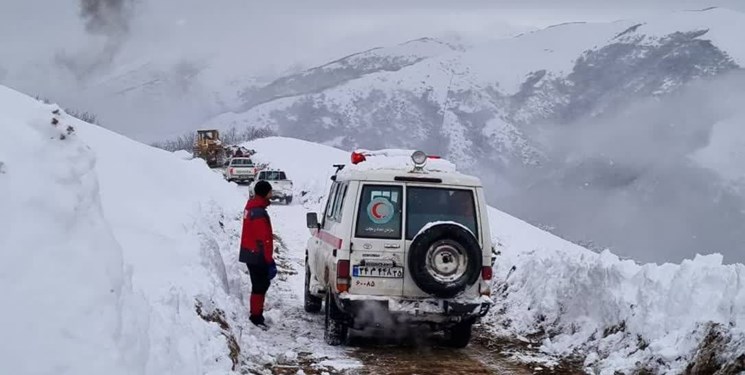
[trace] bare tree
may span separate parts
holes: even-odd
[[[97,115],[91,112],[85,111],[79,111],[72,109],[66,108],[65,112],[71,116],[79,119],[86,122],[97,125],[102,126],[98,121]]]

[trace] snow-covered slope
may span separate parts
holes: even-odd
[[[647,370],[652,373],[678,374],[687,370],[703,372],[719,369],[723,375],[745,371],[741,363],[745,350],[745,264],[723,265],[721,255],[698,256],[678,264],[640,264],[630,260],[623,260],[607,251],[599,254],[573,244],[491,207],[489,213],[492,237],[500,253],[495,263],[494,298],[495,304],[482,327],[486,335],[530,341],[539,346],[542,355],[551,358],[580,356],[588,372],[608,374]],[[326,193],[333,163],[347,163],[350,154],[331,147],[288,138],[268,138],[245,144],[258,151],[256,157],[288,172],[288,177],[301,182],[297,188],[313,196],[322,196]],[[294,217],[279,217],[278,221],[299,221]],[[319,209],[319,205],[309,205],[309,209]]]
[[[52,107],[42,105],[30,98],[0,86],[0,127],[3,135],[0,139],[0,249],[0,288],[3,304],[0,314],[0,330],[4,339],[0,343],[0,372],[19,374],[49,374],[53,371],[66,374],[103,373],[127,374],[135,369],[126,365],[127,357],[137,355],[146,348],[142,343],[128,341],[128,333],[141,327],[133,327],[123,306],[137,307],[137,299],[123,265],[123,250],[105,219],[100,196],[94,155],[75,134],[68,134],[67,123],[51,126]]]
[[[223,374],[243,368],[272,351],[257,338],[242,342],[240,334],[256,334],[246,325],[246,308],[242,300],[248,289],[246,274],[237,262],[237,234],[246,197],[234,185],[228,184],[198,160],[187,161],[165,151],[155,149],[78,120],[57,109],[0,86],[0,166],[0,288],[4,306],[0,311],[0,373],[15,374]],[[243,351],[235,352],[235,344],[243,345]]]

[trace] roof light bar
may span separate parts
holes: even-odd
[[[364,161],[366,161],[366,158],[364,154],[359,152],[353,152],[351,155],[351,160],[352,164],[356,165]]]
[[[355,165],[367,161],[367,157],[381,156],[388,157],[403,157],[407,154],[402,154],[401,151],[393,150],[382,150],[378,151],[360,150],[356,150],[351,153],[351,163]],[[418,150],[409,155],[412,161],[417,169],[423,169],[428,159],[441,159],[441,156],[429,155],[422,151]]]

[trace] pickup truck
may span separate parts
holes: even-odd
[[[270,183],[272,187],[272,200],[282,201],[287,204],[291,203],[293,199],[293,185],[292,181],[287,179],[285,172],[280,170],[263,170],[258,173],[257,179],[249,187],[249,195],[253,197],[253,190],[256,182],[264,180]]]
[[[233,157],[229,162],[224,173],[225,179],[231,182],[245,182],[249,183],[255,180],[258,169],[257,167],[250,158],[242,157]]]

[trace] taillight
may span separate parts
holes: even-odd
[[[364,161],[366,161],[365,155],[361,153],[355,152],[353,152],[351,156],[351,163],[355,165],[360,163]]]
[[[350,264],[349,260],[339,260],[337,263],[337,279],[336,283],[338,292],[344,292],[348,291],[350,280]]]
[[[482,267],[482,279],[486,281],[487,281],[491,280],[493,275],[493,271],[491,267],[489,266],[486,266]]]
[[[232,174],[230,175],[234,174],[234,168],[229,168],[229,174]]]
[[[337,277],[340,278],[349,278],[350,276],[350,264],[349,260],[339,260],[337,263]]]

